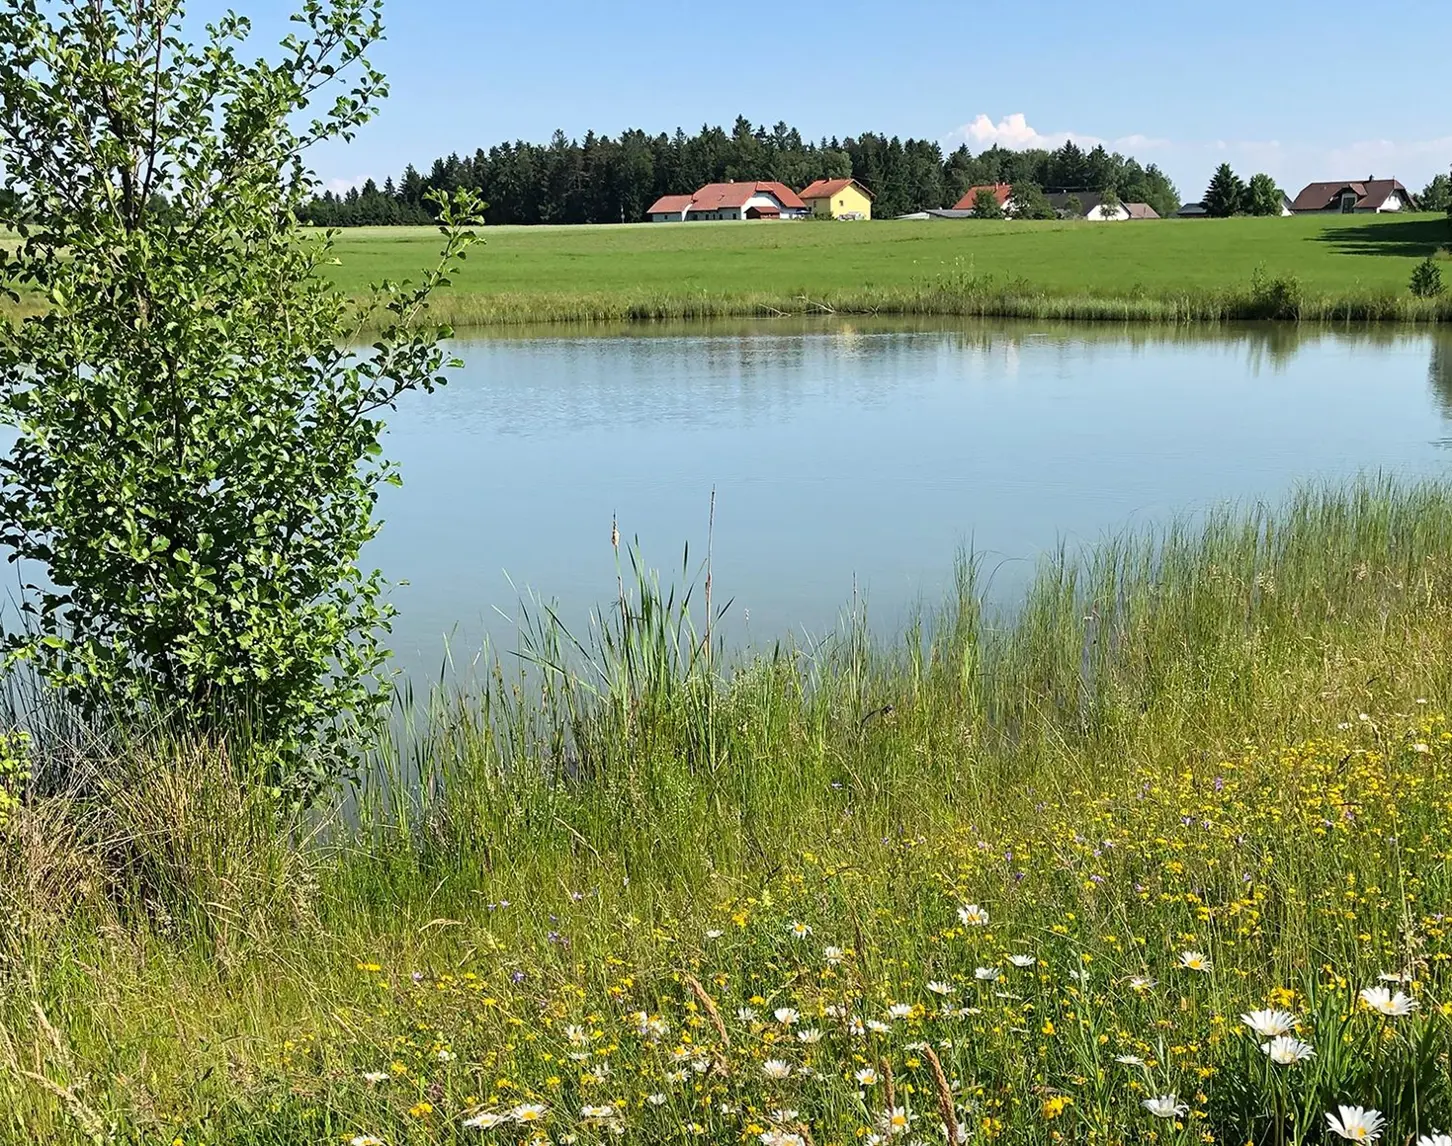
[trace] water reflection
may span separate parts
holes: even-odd
[[[536,587],[578,624],[615,583],[608,538],[612,515],[663,565],[677,567],[684,542],[703,549],[709,492],[718,490],[716,585],[751,615],[743,640],[830,627],[855,584],[867,588],[878,624],[890,630],[921,595],[934,599],[947,588],[956,548],[968,543],[1009,564],[997,584],[1011,594],[1015,574],[1046,548],[1227,500],[1278,497],[1298,481],[1382,470],[1412,474],[1439,472],[1452,404],[1452,343],[1446,334],[1394,328],[1336,329],[1260,325],[1218,329],[891,320],[776,320],[578,330],[504,331],[459,342],[467,368],[444,392],[403,407],[391,428],[389,447],[408,483],[383,504],[389,522],[372,555],[403,588],[397,644],[407,655],[436,666],[442,634],[456,627],[465,647],[489,632],[506,642],[519,586]]]

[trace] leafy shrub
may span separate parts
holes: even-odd
[[[449,364],[437,330],[419,325],[430,293],[471,242],[464,225],[482,206],[470,197],[440,207],[446,233],[442,264],[416,284],[383,284],[356,310],[324,278],[332,237],[308,234],[297,221],[316,184],[301,161],[311,144],[348,135],[369,118],[386,88],[363,54],[382,33],[378,0],[306,0],[280,64],[238,60],[251,25],[232,13],[210,27],[200,48],[182,42],[183,7],[174,0],[60,0],[55,5],[0,5],[0,223],[20,237],[15,251],[0,256],[0,286],[23,287],[50,302],[48,312],[0,332],[0,415],[18,434],[0,469],[0,540],[29,568],[44,568],[49,584],[31,585],[24,605],[30,624],[4,639],[10,666],[25,662],[85,712],[137,727],[171,723],[190,738],[232,738],[240,729],[268,784],[313,791],[352,760],[350,728],[376,722],[388,697],[376,681],[386,657],[380,638],[390,619],[380,575],[356,567],[360,550],[377,531],[372,511],[380,485],[398,479],[380,452],[381,415],[411,390],[432,390]],[[351,70],[352,90],[311,119],[302,115],[326,85]],[[362,329],[380,329],[369,355],[348,349]]]
[[[1299,279],[1293,275],[1269,276],[1263,266],[1256,269],[1252,278],[1252,303],[1256,317],[1283,320],[1299,320],[1304,300],[1303,289]]]
[[[1411,276],[1410,287],[1412,294],[1418,298],[1434,298],[1440,296],[1444,290],[1440,269],[1434,259],[1429,256],[1416,266]]]
[[[24,790],[30,776],[30,737],[22,729],[0,734],[0,828],[6,824],[19,806]]]

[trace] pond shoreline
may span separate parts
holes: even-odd
[[[737,294],[624,292],[565,295],[550,293],[446,293],[434,297],[427,319],[462,329],[502,326],[608,322],[648,325],[660,322],[722,318],[897,317],[985,318],[1085,323],[1125,323],[1158,326],[1216,325],[1252,321],[1292,324],[1379,324],[1421,326],[1452,322],[1452,297],[1425,299],[1388,293],[1352,292],[1330,295],[1304,295],[1291,279],[1281,279],[1253,288],[1220,291],[1112,294],[1056,294],[1025,287],[984,291],[938,287],[842,291],[816,295],[768,293]]]

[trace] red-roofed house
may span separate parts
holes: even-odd
[[[647,216],[650,222],[780,219],[802,218],[810,213],[805,203],[788,187],[778,182],[727,182],[706,185],[690,196],[678,195],[663,197],[648,209]]]
[[[870,220],[872,195],[853,178],[817,180],[802,191],[799,196],[815,216],[846,220]]]
[[[1297,213],[1378,213],[1417,210],[1417,204],[1403,185],[1395,179],[1371,179],[1363,181],[1339,181],[1312,183],[1302,190],[1291,205],[1291,211]]]
[[[1012,185],[1005,183],[989,185],[982,185],[970,187],[955,206],[954,210],[974,210],[977,196],[982,192],[986,191],[992,193],[998,204],[1006,212],[1011,212],[1010,204],[1012,193]]]
[[[661,198],[649,208],[647,213],[648,221],[653,222],[679,222],[684,220],[685,213],[692,201],[692,195],[668,195]]]

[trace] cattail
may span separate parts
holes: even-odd
[[[614,550],[618,551],[619,547],[619,541],[618,520],[616,516],[612,514],[611,546]]]
[[[958,1138],[959,1129],[956,1118],[954,1101],[948,1081],[939,1058],[931,1047],[923,1047],[923,1053],[929,1064],[937,1092],[940,1115],[945,1127],[947,1146],[956,1146]]]
[[[895,1110],[897,1105],[896,1101],[895,1086],[892,1070],[886,1057],[881,1057],[879,1064],[884,1083],[884,1094],[888,1111]]]
[[[729,1035],[716,1005],[701,983],[694,976],[686,975],[685,981],[707,1014],[724,1047],[729,1048],[730,1043]]]

